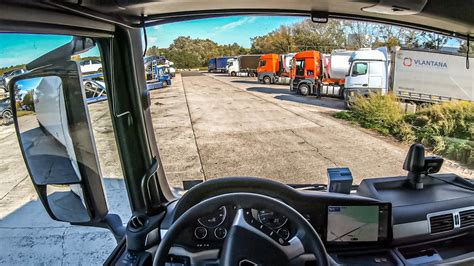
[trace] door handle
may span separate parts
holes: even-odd
[[[369,84],[364,84],[361,86],[367,87],[368,85]]]

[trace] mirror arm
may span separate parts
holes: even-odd
[[[103,219],[102,221],[98,222],[73,223],[70,223],[71,225],[96,227],[108,229],[113,234],[115,239],[118,243],[122,240],[125,235],[126,229],[120,217],[116,214],[112,213],[108,213]]]
[[[77,54],[85,52],[94,47],[95,47],[95,42],[92,38],[78,37],[73,37],[72,41],[65,44],[45,54],[24,66],[27,70],[31,70],[49,65],[55,62],[62,61],[69,61],[71,56]]]

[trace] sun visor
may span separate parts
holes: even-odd
[[[389,15],[413,15],[418,14],[422,11],[426,4],[428,0],[380,0],[378,4],[371,6],[362,8],[362,11],[373,13]]]

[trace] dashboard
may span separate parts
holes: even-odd
[[[402,188],[394,188],[390,182],[403,182],[403,177],[391,178],[371,179],[370,184],[361,184],[358,190],[348,194],[332,193],[308,190],[298,190],[282,184],[267,180],[252,180],[248,182],[225,180],[225,187],[218,183],[224,180],[216,180],[196,190],[191,189],[179,200],[168,205],[168,212],[160,227],[162,235],[174,220],[196,203],[216,195],[242,191],[266,195],[284,202],[301,214],[312,226],[319,235],[328,253],[336,264],[356,262],[365,265],[403,265],[425,263],[440,261],[449,262],[463,257],[468,260],[474,258],[474,246],[466,244],[474,235],[474,193],[454,189],[449,184],[437,183],[425,191],[432,197],[421,193],[417,196],[412,195],[410,200],[416,204],[406,204],[407,198]],[[210,250],[219,250],[223,245],[237,211],[237,206],[221,206],[209,215],[198,218],[191,225],[184,229],[174,243],[175,251],[179,249],[187,252],[178,252],[182,257]],[[255,208],[244,210],[249,223],[278,242],[283,243],[292,238],[296,231],[291,219],[272,210]],[[430,225],[434,226],[430,217],[435,217],[434,223],[447,212],[454,210],[456,214],[472,213],[472,217],[464,215],[464,219],[473,219],[466,228],[455,228],[442,232],[430,231]],[[390,195],[381,189],[377,182],[390,188]],[[371,186],[378,188],[379,195],[369,194]],[[394,197],[398,192],[402,197]]]

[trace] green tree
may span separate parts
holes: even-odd
[[[24,105],[29,109],[27,110],[35,111],[34,107],[34,103],[33,90],[31,90],[27,92],[23,98],[22,103],[22,105]]]
[[[208,39],[194,39],[188,36],[180,36],[173,41],[167,50],[161,50],[161,54],[166,56],[169,60],[174,62],[176,67],[181,68],[190,68],[207,66],[209,59],[213,57],[226,56],[232,56],[236,55],[247,54],[249,51],[236,43],[224,45],[220,45],[215,42]]]
[[[439,50],[444,47],[449,40],[450,38],[448,36],[432,32],[428,32],[422,31],[418,36],[418,37],[421,41],[422,45],[423,48],[430,49]]]
[[[149,56],[157,56],[161,55],[160,53],[160,49],[156,46],[154,45],[152,46],[148,48],[147,47],[146,55]]]

